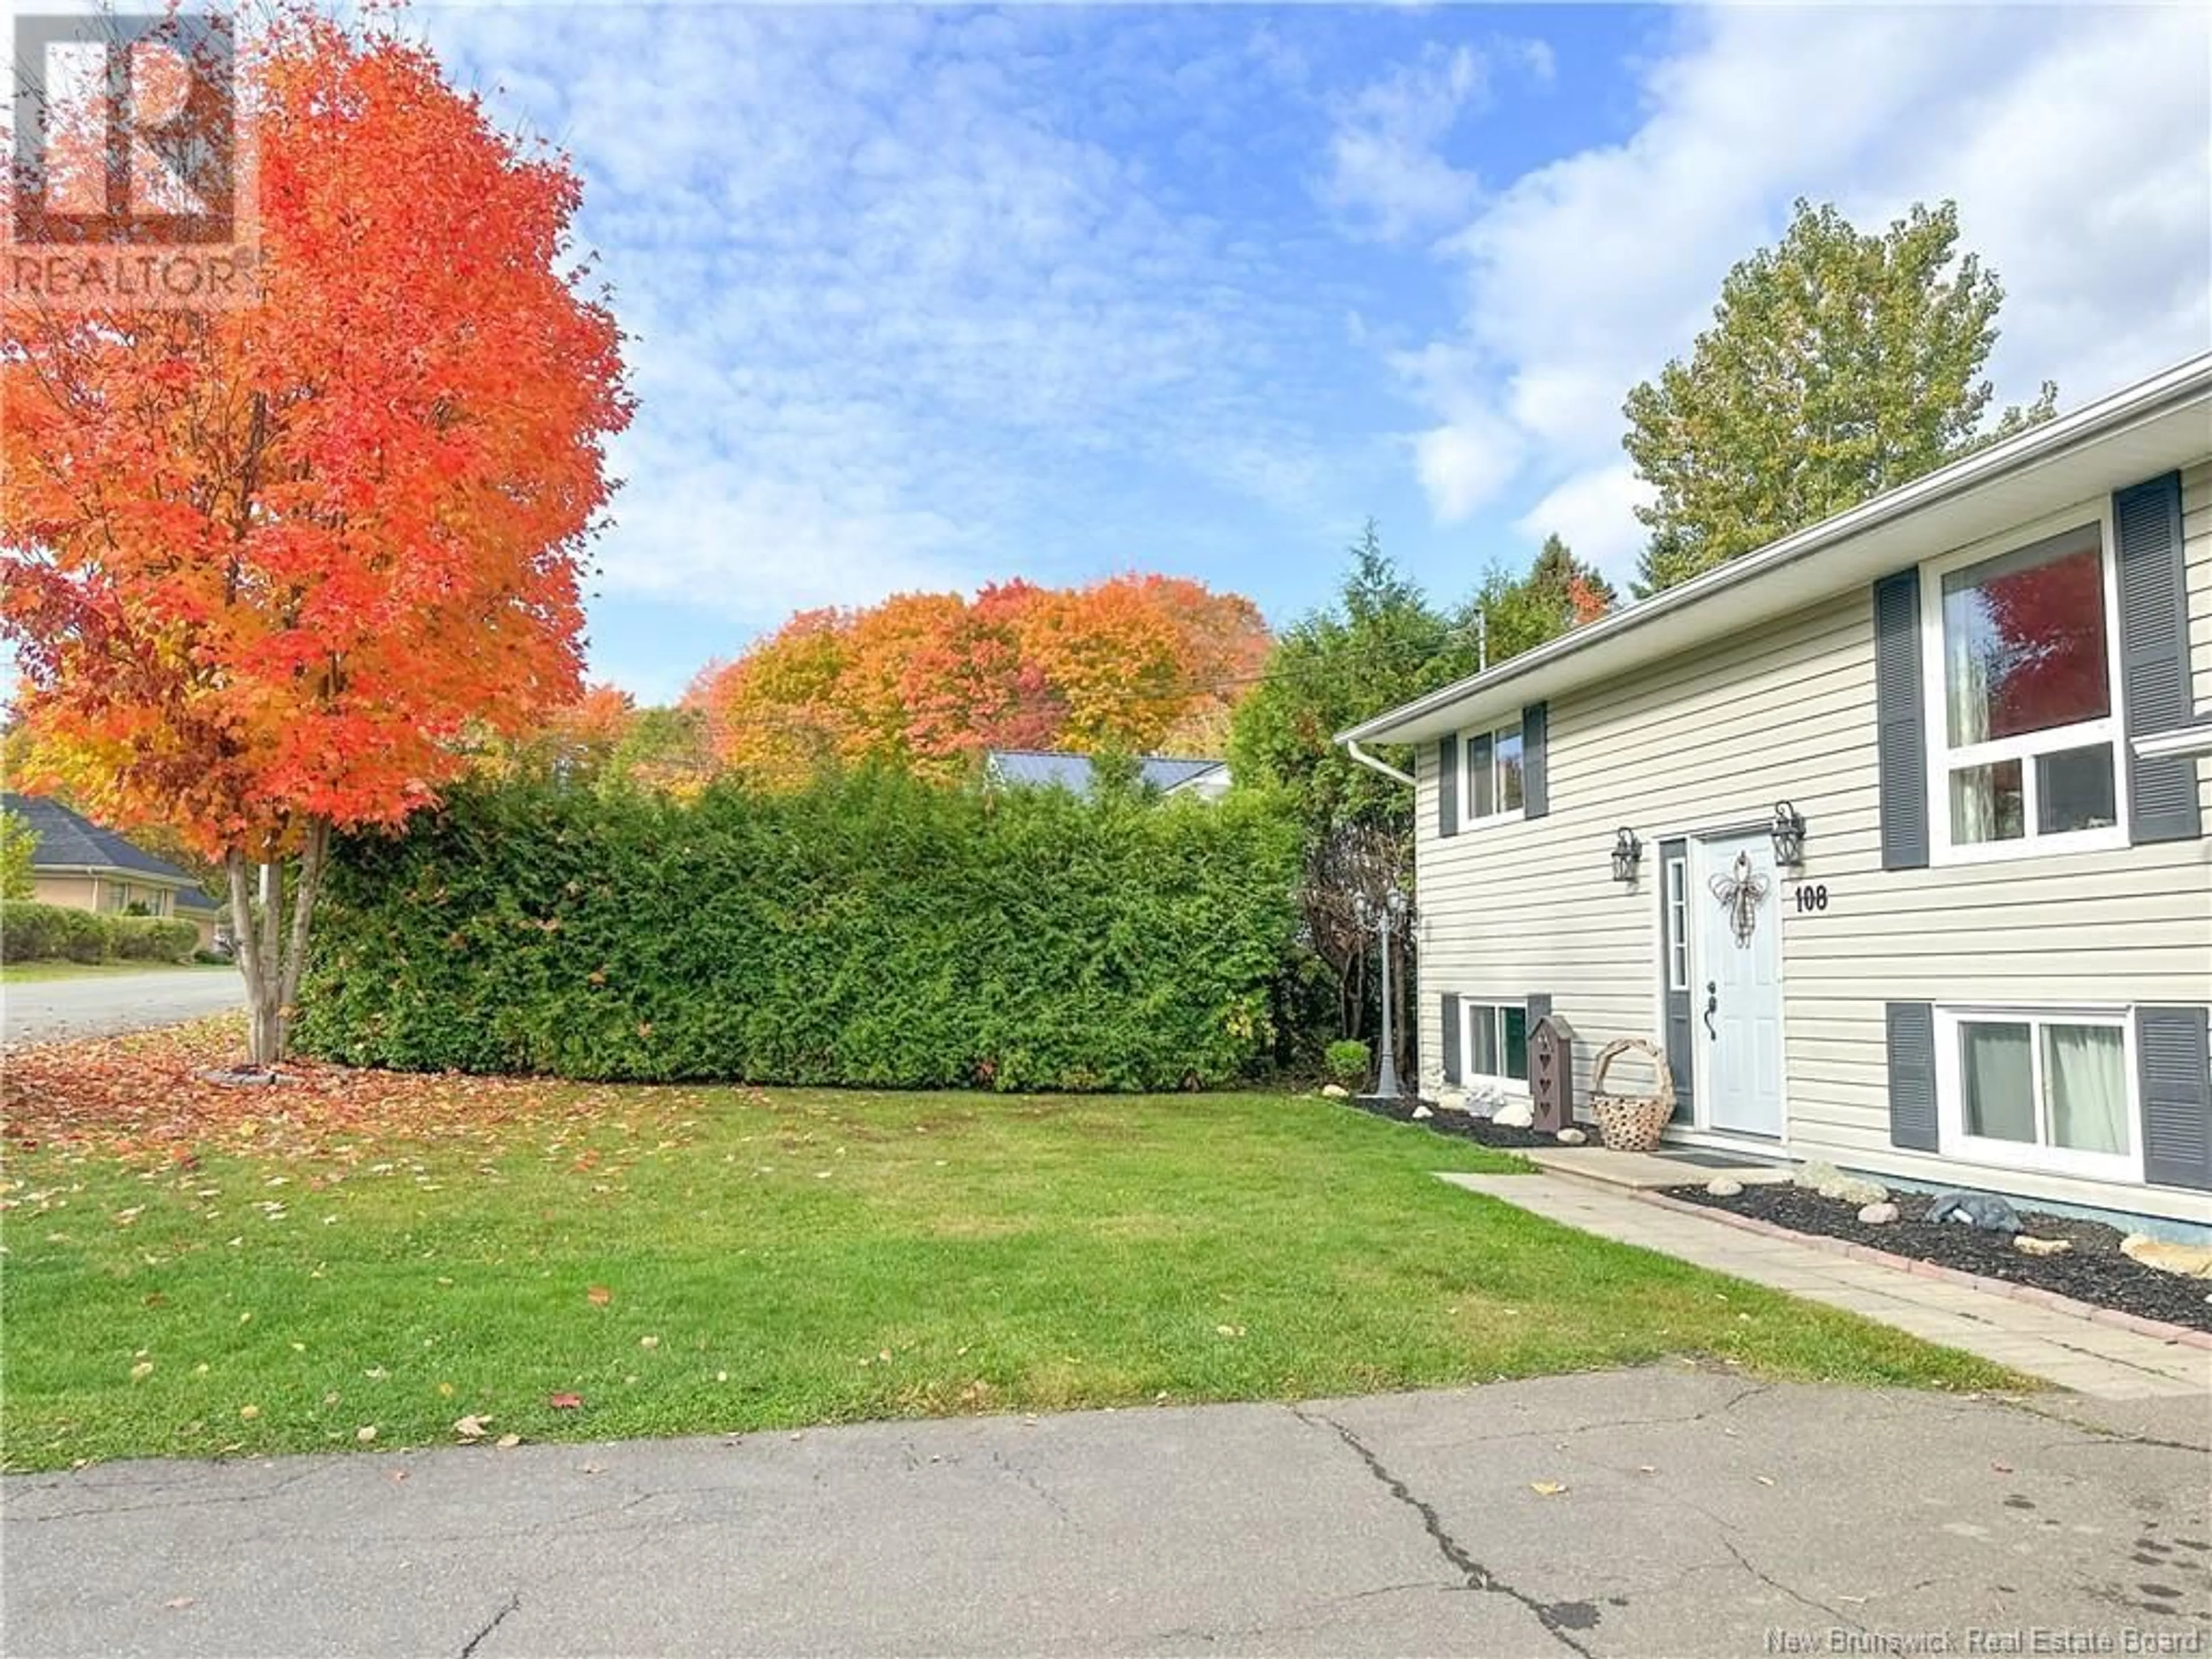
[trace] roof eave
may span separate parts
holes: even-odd
[[[1335,742],[1389,741],[1457,703],[1474,702],[1521,678],[1685,610],[1720,592],[1730,590],[1945,501],[2032,471],[2081,447],[2212,396],[2212,353],[2207,353],[2070,413],[2039,425],[1683,583],[1480,672],[1336,733]]]

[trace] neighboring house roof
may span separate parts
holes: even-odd
[[[1026,750],[991,750],[986,759],[991,775],[1003,783],[1020,787],[1060,787],[1082,796],[1091,793],[1094,774],[1091,757],[1060,751]],[[1169,793],[1225,769],[1225,761],[1207,758],[1146,756],[1138,758],[1140,781]]]
[[[2212,427],[2212,354],[2207,354],[1954,463],[1468,678],[1376,715],[1339,734],[1339,741],[1421,743],[1518,711],[1523,706],[1702,647],[1911,565],[2109,492],[2117,483],[2154,477],[2201,459]]]
[[[32,862],[33,872],[113,870],[197,890],[198,878],[185,870],[140,848],[116,832],[100,827],[58,801],[47,798],[0,793],[0,808],[25,820],[36,836]]]

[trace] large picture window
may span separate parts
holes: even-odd
[[[1947,570],[1931,586],[1930,647],[1939,670],[1929,677],[1942,706],[1932,712],[1938,780],[1936,817],[1953,851],[2061,848],[2120,840],[2118,733],[2104,532],[2100,523],[2091,523],[2006,553]]]
[[[2106,1177],[2137,1178],[2134,1097],[2124,1017],[2116,1012],[1960,1009],[1940,1012],[1942,1103],[1948,1151],[1984,1162]]]
[[[1468,1082],[1524,1091],[1528,1079],[1527,1009],[1524,1004],[1462,1003],[1466,1028],[1464,1049]]]

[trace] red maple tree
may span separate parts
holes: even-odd
[[[879,761],[938,776],[957,776],[987,749],[1028,748],[1141,751],[1169,744],[1218,745],[1229,709],[1255,681],[1270,643],[1263,620],[1249,600],[1182,578],[1130,574],[1079,588],[1048,589],[1019,580],[985,587],[972,601],[956,594],[900,594],[865,610],[805,611],[730,663],[710,665],[694,684],[686,701],[707,714],[717,762],[751,784],[774,787],[799,785],[827,765]]]
[[[241,68],[240,111],[258,150],[260,302],[229,311],[9,312],[0,321],[0,624],[17,647],[20,706],[47,772],[111,822],[167,824],[226,866],[258,1066],[282,1056],[323,864],[334,830],[400,822],[465,767],[465,733],[519,733],[579,687],[581,559],[610,491],[602,447],[629,418],[617,323],[604,301],[582,296],[568,238],[580,187],[566,159],[501,133],[420,47],[297,9],[278,15]]]

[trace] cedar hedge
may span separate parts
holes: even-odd
[[[10,900],[0,904],[0,961],[64,960],[90,963],[111,959],[179,963],[191,957],[198,941],[197,929],[190,921],[102,914],[28,901]]]
[[[1299,831],[1279,802],[1258,793],[1212,804],[1119,794],[1089,802],[1057,790],[946,789],[890,774],[860,774],[773,797],[717,785],[691,803],[526,781],[466,786],[398,834],[352,836],[337,848],[323,898],[296,1036],[304,1050],[350,1063],[402,1068],[547,1073],[580,1079],[709,1079],[822,1085],[1147,1091],[1224,1085],[1266,1066],[1273,1053],[1272,993],[1296,939]]]

